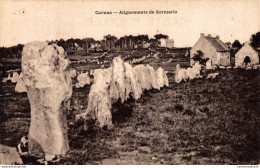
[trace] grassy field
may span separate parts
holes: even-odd
[[[198,79],[178,84],[173,83],[168,87],[163,88],[161,91],[153,90],[144,93],[141,99],[136,101],[130,100],[123,104],[118,103],[114,105],[112,110],[114,127],[110,130],[103,130],[93,127],[86,132],[83,129],[83,122],[75,122],[75,114],[83,112],[87,108],[88,96],[90,85],[83,88],[73,88],[73,95],[71,101],[71,107],[68,116],[70,150],[67,155],[60,160],[57,164],[259,164],[260,160],[260,127],[259,123],[260,119],[260,72],[256,70],[231,69],[229,70],[217,70],[220,74],[215,80]],[[6,83],[2,83],[0,96],[1,120],[0,125],[1,133],[0,137],[1,143],[10,146],[16,146],[22,136],[27,134],[29,130],[30,120],[30,106],[27,98],[26,93],[14,93],[15,84]],[[184,58],[177,55],[172,63],[162,63],[162,59],[168,60],[172,55],[168,53],[169,58],[163,56],[159,61],[152,58],[143,62],[155,66],[161,66],[169,71],[169,80],[173,81],[173,74],[176,63],[180,63],[183,67],[188,66],[188,61]],[[26,164],[36,164],[32,161],[27,161]]]

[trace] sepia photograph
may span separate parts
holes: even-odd
[[[240,168],[257,168],[260,163],[260,0],[79,0],[0,0],[0,165],[5,168],[4,165],[150,165],[195,165],[236,165]]]

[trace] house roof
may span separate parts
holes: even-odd
[[[243,45],[235,54],[243,47],[246,45],[249,45],[252,49],[253,50],[259,54],[260,54],[260,48],[254,47],[247,41],[243,44]]]
[[[217,38],[216,38],[205,36],[205,37],[211,44],[216,50],[217,51],[221,52],[226,51],[231,51],[229,49],[222,41]]]

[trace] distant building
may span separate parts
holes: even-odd
[[[92,42],[94,43],[90,43],[90,47],[88,49],[89,52],[99,51],[103,51],[102,46],[100,42]]]
[[[211,66],[212,65],[216,65],[229,66],[230,64],[230,51],[227,45],[224,44],[219,38],[219,36],[213,37],[212,38],[210,34],[207,36],[205,36],[204,33],[201,33],[199,40],[198,40],[190,51],[190,62],[192,66],[194,64],[194,60],[192,59],[198,51],[201,51],[203,54],[203,58],[209,58],[207,64]]]
[[[174,40],[172,39],[165,39],[161,38],[160,40],[159,38],[159,46],[162,47],[169,48],[173,48],[174,46]]]
[[[251,66],[257,64],[259,64],[260,50],[256,49],[257,48],[252,47],[248,41],[246,41],[242,47],[235,55],[235,66],[238,67],[242,67],[250,65]]]
[[[97,48],[101,47],[101,44],[97,42],[92,43],[90,44],[90,48],[94,48],[92,49]]]
[[[149,42],[145,42],[144,40],[142,48],[146,49],[150,48],[150,43]]]
[[[67,45],[66,49],[66,53],[69,55],[84,55],[86,52],[85,46],[86,45],[82,44],[82,46],[81,46],[76,43],[72,44],[74,43],[71,43]]]
[[[166,47],[169,48],[174,48],[174,40],[172,39],[167,39],[166,42]]]

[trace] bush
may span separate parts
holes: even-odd
[[[206,66],[206,62],[210,59],[208,58],[203,58],[204,53],[200,50],[198,50],[196,54],[193,54],[195,55],[191,58],[196,62],[198,62],[202,65]]]

